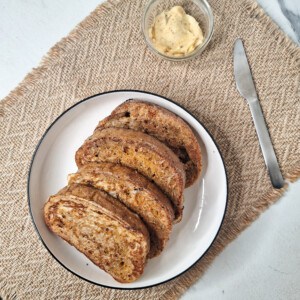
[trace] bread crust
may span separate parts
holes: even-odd
[[[81,184],[90,185],[106,192],[120,200],[125,205],[140,216],[149,230],[151,246],[148,256],[150,258],[159,255],[164,248],[169,238],[172,228],[172,223],[174,219],[174,212],[171,204],[168,198],[152,183],[146,178],[134,170],[123,166],[119,164],[107,163],[97,163],[93,162],[86,164],[79,169],[77,173],[69,175],[68,180],[69,184],[77,183]]]
[[[201,149],[195,135],[190,127],[185,121],[175,114],[164,108],[148,102],[132,99],[126,101],[114,109],[110,116],[99,122],[96,131],[105,128],[111,127],[132,129],[144,132],[155,137],[172,149],[183,163],[185,167],[186,175],[186,187],[191,186],[197,179],[200,175],[202,167],[202,162]]]
[[[98,266],[109,274],[119,282],[131,282],[137,279],[142,275],[146,261],[150,243],[148,231],[143,223],[137,215],[132,212],[116,200],[100,191],[91,187],[76,184],[71,185],[60,191],[57,195],[51,196],[44,206],[44,219],[49,229],[79,250]]]
[[[129,129],[117,128],[103,128],[103,129],[95,131],[93,135],[85,141],[85,142],[77,151],[75,157],[78,168],[89,162],[105,162],[118,163],[136,170],[143,175],[154,182],[169,198],[173,202],[175,210],[175,221],[181,220],[183,207],[183,192],[185,184],[185,173],[183,165],[175,154],[165,145],[155,138],[144,133]]]

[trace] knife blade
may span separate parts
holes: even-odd
[[[242,39],[236,39],[234,47],[234,73],[237,89],[243,98],[245,98],[249,106],[255,127],[262,152],[265,162],[273,187],[278,189],[284,187],[284,180],[282,176],[274,150],[266,124],[264,119],[263,114],[258,98],[256,91],[255,86],[250,68],[243,44]]]

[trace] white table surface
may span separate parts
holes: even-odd
[[[197,299],[228,299],[232,300],[239,299],[300,299],[300,181],[290,185],[288,192],[234,241],[218,256],[202,278],[183,295],[182,299],[186,300]],[[14,88],[33,67],[37,66],[41,58],[48,50],[53,45],[64,36],[80,21],[103,0],[63,0],[12,0],[8,1],[2,0],[0,4],[0,99],[6,96],[10,90]],[[295,41],[300,41],[300,0],[259,0],[259,2],[267,12],[284,31]]]

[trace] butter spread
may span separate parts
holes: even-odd
[[[203,34],[201,29],[198,23],[195,18],[187,14],[181,6],[173,6],[169,11],[165,11],[158,15],[155,19],[153,24],[149,30],[149,35],[155,48],[160,52],[166,55],[171,56],[178,56],[176,57],[184,56],[192,51],[199,45],[203,42]]]

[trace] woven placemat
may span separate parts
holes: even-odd
[[[140,28],[140,22],[145,1],[135,0],[124,0],[106,3],[100,6],[66,37],[51,49],[38,68],[34,69],[14,91],[0,103],[1,126],[0,131],[1,185],[0,214],[0,296],[4,299],[112,299],[176,299],[200,277],[218,253],[284,192],[271,187],[248,107],[236,90],[233,74],[232,55],[233,43],[237,36],[243,38],[251,65],[261,103],[284,177],[295,181],[300,175],[300,156],[299,137],[300,119],[299,102],[300,50],[274,24],[253,1],[210,0],[215,18],[215,32],[211,43],[201,56],[189,62],[177,63],[162,60],[152,54],[145,45]],[[182,105],[198,117],[209,130],[219,146],[227,168],[229,184],[229,203],[223,227],[213,245],[204,257],[190,270],[176,279],[160,286],[142,290],[124,291],[103,288],[87,283],[68,272],[53,259],[40,242],[32,224],[28,211],[26,191],[27,175],[31,157],[40,138],[52,121],[67,108],[79,100],[97,93],[115,89],[138,89],[157,93],[172,99]]]

